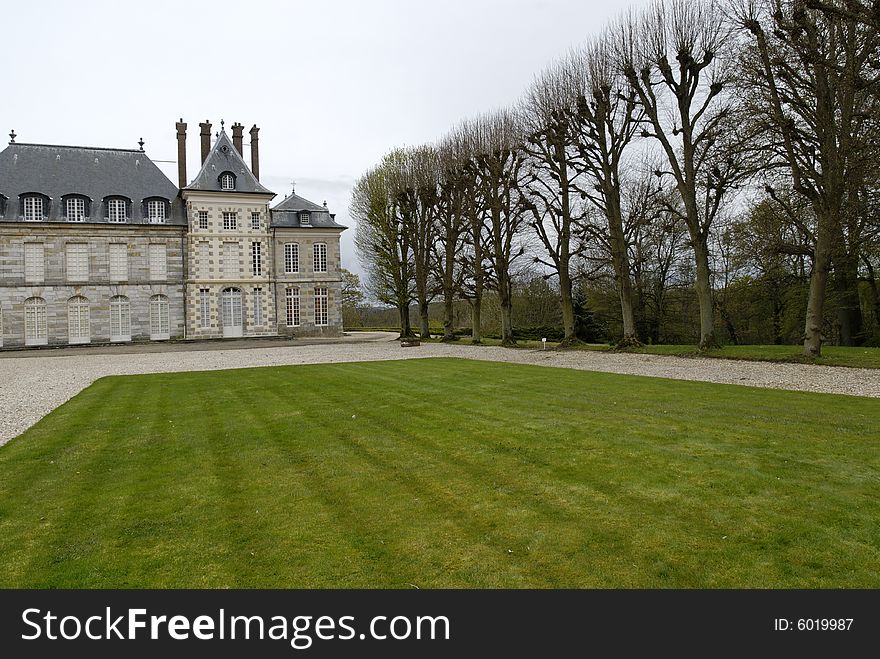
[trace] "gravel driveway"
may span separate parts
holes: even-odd
[[[0,445],[22,432],[100,377],[114,375],[225,369],[247,367],[434,357],[453,357],[532,364],[588,370],[795,390],[880,397],[880,370],[789,364],[582,351],[511,350],[498,347],[480,347],[464,345],[429,344],[403,349],[395,340],[395,335],[387,333],[360,333],[335,341],[326,340],[317,344],[294,344],[269,341],[259,347],[217,349],[217,345],[176,347],[168,351],[156,351],[154,345],[141,351],[132,345],[125,353],[112,350],[101,353],[93,349],[86,353],[65,349],[60,356],[49,351],[6,354],[0,361]]]

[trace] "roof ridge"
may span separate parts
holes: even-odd
[[[113,151],[118,151],[136,153],[146,153],[138,149],[129,149],[113,147],[98,147],[74,145],[43,144],[33,143],[29,143],[13,142],[7,146],[26,146],[45,147],[56,148],[75,149],[90,150]]]

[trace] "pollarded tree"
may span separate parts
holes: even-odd
[[[474,121],[475,135],[475,157],[473,161],[476,172],[477,191],[482,203],[482,211],[485,219],[483,236],[485,257],[492,268],[488,278],[498,293],[501,309],[501,326],[502,345],[514,345],[512,314],[512,276],[514,263],[525,251],[520,241],[521,235],[526,219],[519,194],[524,156],[520,148],[522,141],[522,132],[515,115],[506,109],[490,115],[485,115]]]
[[[841,305],[851,313],[857,311],[858,251],[864,228],[860,197],[875,168],[879,143],[876,126],[880,37],[875,26],[842,12],[811,9],[802,0],[738,0],[733,3],[735,21],[751,43],[743,55],[744,89],[757,96],[752,104],[752,119],[764,132],[769,171],[786,171],[793,189],[811,203],[816,226],[810,232],[812,265],[802,348],[805,356],[820,356],[827,281],[832,266],[839,270],[838,284],[855,291],[854,301]],[[848,11],[860,3],[829,3],[833,6]],[[849,325],[856,317],[843,314],[841,324]],[[841,333],[853,334],[850,328]]]
[[[413,265],[409,234],[398,219],[396,211],[396,192],[394,180],[400,170],[403,153],[397,150],[385,156],[381,164],[368,171],[357,181],[353,189],[349,213],[356,222],[355,244],[362,264],[367,275],[367,286],[376,299],[384,303],[394,305],[398,310],[402,337],[412,336],[409,315],[409,306],[414,299]]]
[[[657,141],[665,157],[664,167],[657,174],[672,177],[682,204],[669,205],[669,210],[680,215],[688,229],[695,260],[695,286],[700,312],[700,350],[716,346],[711,278],[709,241],[713,222],[731,188],[743,176],[736,147],[741,141],[733,132],[729,99],[722,93],[732,73],[729,63],[719,63],[719,52],[724,41],[723,18],[714,0],[672,0],[668,2],[657,1],[640,15],[632,14],[615,28],[613,34],[616,56],[628,83],[645,113],[643,136]]]

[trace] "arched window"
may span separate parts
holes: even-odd
[[[90,200],[87,196],[80,194],[69,194],[62,197],[63,204],[62,206],[65,219],[69,222],[83,222],[89,218],[90,212]]]
[[[110,298],[110,338],[111,342],[131,342],[130,302],[128,297],[122,296],[114,296]]]
[[[68,301],[68,339],[70,344],[81,344],[90,342],[90,312],[88,299],[82,296],[73,296]]]
[[[221,190],[235,190],[235,175],[230,172],[223,172],[219,178],[220,186]]]
[[[112,196],[105,198],[105,203],[106,219],[112,223],[123,223],[129,220],[130,214],[130,207],[131,201],[125,197],[119,196]]]
[[[44,299],[39,297],[33,297],[25,300],[24,304],[25,318],[25,345],[47,345],[47,320],[46,303]]]
[[[25,193],[20,196],[20,209],[21,217],[26,221],[41,221],[49,217],[50,200],[47,196],[39,193]]]
[[[152,224],[165,224],[168,214],[168,200],[156,197],[144,200],[144,204],[143,213],[148,222]]]
[[[170,338],[169,309],[168,297],[162,295],[155,295],[150,298],[150,340],[166,340]]]

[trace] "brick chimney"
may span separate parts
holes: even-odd
[[[201,141],[201,162],[203,165],[210,151],[211,143],[211,123],[207,120],[204,122],[199,124],[201,129],[200,135]]]
[[[255,123],[249,132],[251,140],[250,139],[251,157],[251,169],[254,176],[258,181],[260,177],[259,172],[259,162],[258,135],[259,129]]]
[[[178,154],[177,158],[178,162],[179,188],[184,188],[187,184],[186,159],[186,133],[187,125],[182,118],[176,123],[178,150]]]
[[[232,125],[232,134],[233,144],[239,155],[243,157],[243,130],[244,126],[237,122]]]

